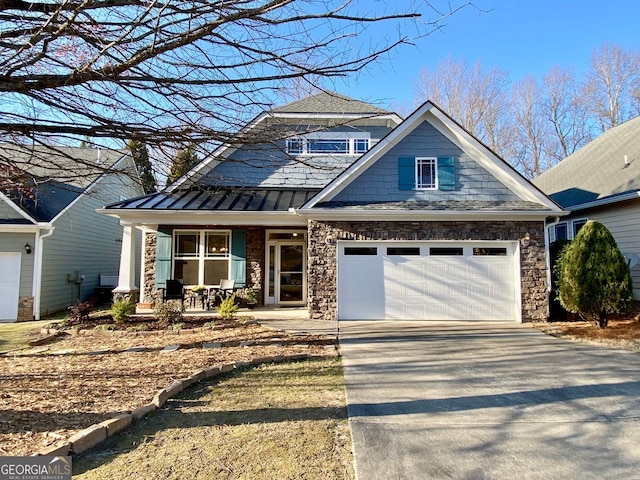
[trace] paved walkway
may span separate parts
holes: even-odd
[[[340,322],[340,343],[345,373],[348,407],[354,445],[357,476],[360,480],[393,479],[523,479],[640,479],[640,354],[590,346],[553,338],[517,324],[458,322],[440,323],[418,322]]]

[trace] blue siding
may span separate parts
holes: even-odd
[[[326,185],[357,159],[359,155],[350,156],[346,155],[304,157],[305,164],[292,160],[284,153],[286,148],[286,140],[281,140],[275,145],[268,144],[252,145],[233,152],[228,159],[209,172],[200,182],[204,184],[235,186],[267,187],[300,186],[321,188]],[[369,132],[373,142],[378,141],[392,129],[378,126],[364,126],[356,128],[342,126],[324,131],[349,132]],[[295,128],[302,134],[305,130],[316,131],[321,127],[313,125],[306,125]]]
[[[497,201],[521,200],[517,196],[444,136],[428,122],[424,122],[412,132],[335,197],[332,201],[358,202],[426,200]],[[398,160],[402,157],[439,157],[453,157],[455,176],[451,190],[400,190],[399,185],[400,181],[399,177]],[[448,186],[450,179],[444,174]],[[449,164],[447,159],[444,164]]]

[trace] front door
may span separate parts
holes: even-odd
[[[275,239],[267,242],[267,253],[268,277],[265,294],[265,304],[302,305],[306,304],[306,241],[303,234],[296,234],[296,238],[289,233],[276,233],[280,237],[289,236],[294,238]]]
[[[278,304],[300,304],[304,303],[306,296],[306,291],[304,279],[305,275],[305,247],[304,243],[277,243],[277,260],[276,264],[278,269],[276,291]]]

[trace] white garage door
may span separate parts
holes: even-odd
[[[19,289],[21,254],[17,252],[10,252],[6,253],[0,252],[0,321],[17,321]]]
[[[518,320],[520,307],[519,276],[515,275],[518,265],[515,254],[517,244],[513,242],[472,242],[458,243],[410,242],[339,242],[338,247],[338,317],[342,320],[373,319],[478,320]]]

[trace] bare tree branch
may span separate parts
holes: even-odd
[[[218,145],[231,140],[242,124],[272,104],[280,91],[303,85],[323,87],[324,80],[356,73],[396,49],[430,33],[471,1],[461,0],[441,8],[426,0],[414,1],[320,0],[79,0],[40,1],[0,0],[0,135],[23,145],[72,143],[86,137],[119,149],[130,139],[143,138],[148,147],[175,150],[188,145]],[[412,37],[401,32],[414,31]]]

